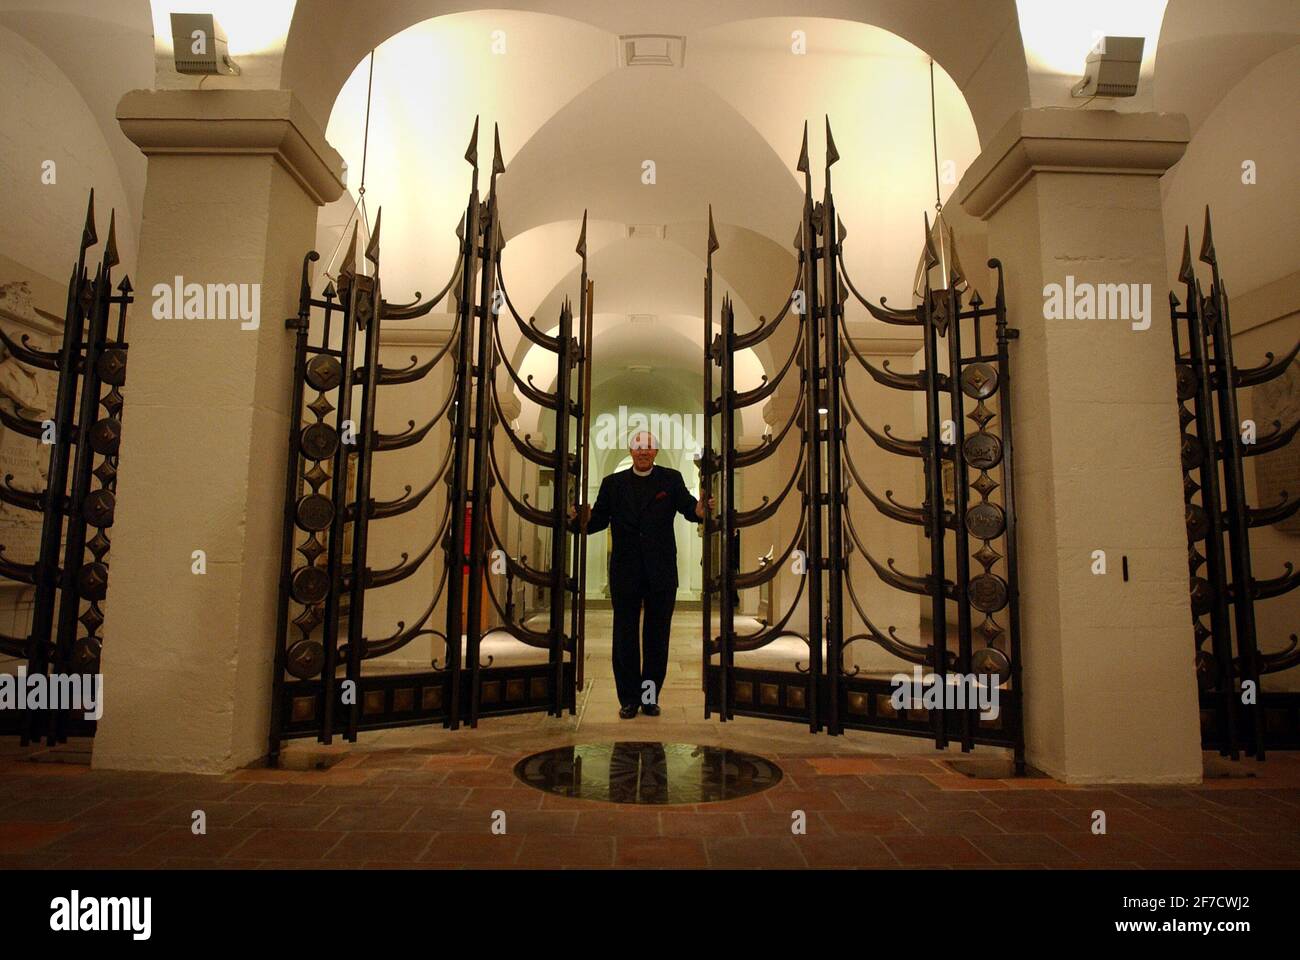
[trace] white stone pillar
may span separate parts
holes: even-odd
[[[318,206],[342,195],[341,159],[289,91],[190,91],[135,91],[124,96],[117,115],[125,133],[149,157],[135,304],[128,321],[130,355],[104,648],[105,710],[96,738],[92,763],[101,768],[222,772],[253,762],[266,752],[276,618],[293,335],[284,328],[284,318],[296,314],[301,261],[314,241]],[[260,292],[259,326],[242,330],[240,320],[156,319],[152,309],[155,284],[173,285],[178,275],[184,283],[253,284]],[[196,550],[206,554],[206,575],[191,572]]]
[[[1171,337],[1169,328],[1159,176],[1181,157],[1190,133],[1184,116],[1049,108],[1019,111],[989,142],[963,178],[956,194],[965,210],[989,223],[989,253],[1004,263],[1010,324],[1021,332],[1011,350],[1028,762],[1068,782],[1195,782],[1202,776]],[[1050,319],[1045,316],[1045,286],[1069,283],[1076,285],[1139,284],[1151,294],[1145,319]],[[1093,551],[1105,550],[1107,573],[1093,575]],[[1122,557],[1128,558],[1129,580],[1122,578]]]

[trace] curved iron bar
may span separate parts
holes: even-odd
[[[507,436],[520,455],[537,465],[554,469],[559,466],[560,451],[545,451],[528,442],[532,434],[526,434],[522,440],[518,438],[510,427],[501,408],[498,394],[493,383],[488,391],[492,397],[493,405],[502,428],[501,432]]]
[[[798,588],[790,606],[782,618],[771,626],[751,634],[736,634],[733,644],[733,651],[739,652],[760,649],[781,636],[796,636],[808,643],[808,637],[785,628],[799,604],[808,577],[800,577]]]
[[[782,310],[771,321],[767,321],[760,314],[758,326],[754,330],[741,334],[736,334],[733,338],[735,351],[751,347],[762,342],[773,334],[788,313],[793,302],[794,294],[799,290],[804,274],[804,264],[800,263],[797,268],[795,278]]]
[[[903,591],[923,596],[931,596],[931,579],[926,576],[905,573],[897,569],[894,564],[894,557],[887,558],[886,565],[882,565],[864,550],[864,557],[884,582]],[[949,593],[948,588],[951,582],[945,581],[945,597]]]
[[[903,591],[924,596],[932,596],[930,589],[932,577],[902,573],[895,567],[893,558],[887,558],[887,565],[880,565],[865,548],[853,524],[851,512],[845,511],[844,516],[851,538],[859,551],[884,582]],[[945,579],[942,585],[944,596],[950,599],[955,599],[955,584]]]
[[[484,581],[490,601],[504,625],[492,628],[506,631],[518,640],[530,646],[547,649],[551,648],[551,637],[549,631],[542,632],[531,630],[521,624],[516,624],[510,619],[495,593],[491,576],[486,576]],[[487,520],[486,531],[491,541],[489,546],[500,551],[510,560],[509,553],[504,547],[497,534],[490,509],[486,514]]]
[[[1270,381],[1283,373],[1300,351],[1300,340],[1281,360],[1275,359],[1275,355],[1270,351],[1265,354],[1267,359],[1265,363],[1256,367],[1240,368],[1234,370],[1233,377],[1235,386],[1240,387],[1254,386]]]
[[[774,578],[797,546],[802,541],[806,525],[806,516],[801,516],[800,525],[794,537],[779,559],[748,573],[737,572],[732,578],[733,589],[739,590],[761,585]]]
[[[0,544],[0,576],[19,582],[33,585],[37,584],[37,563],[26,564],[13,561],[4,556],[4,547]]]
[[[404,485],[405,493],[392,501],[370,501],[369,519],[381,519],[405,514],[419,505],[436,486],[443,477],[450,463],[453,446],[449,445],[443,461],[424,488],[413,494],[411,485]],[[350,504],[344,513],[349,521],[355,520],[357,513],[357,504]],[[444,508],[444,521],[447,512]]]
[[[391,371],[380,364],[378,384],[383,385],[403,384],[417,382],[433,370],[457,340],[459,329],[460,319],[458,315],[449,333],[447,342],[426,362],[416,366],[417,357],[412,355],[412,366]],[[358,376],[362,376],[362,371],[358,370]]]
[[[411,485],[405,485],[405,494],[391,501],[372,501],[369,515],[370,519],[383,519],[404,514],[416,508],[436,486],[447,463],[445,458],[443,466],[424,488],[413,494]],[[351,508],[348,513],[355,513],[355,508]],[[448,451],[452,450],[449,445]]]
[[[491,510],[486,510],[485,514],[487,525],[497,549],[501,552],[505,559],[507,570],[512,574],[520,579],[539,587],[549,587],[553,585],[550,573],[532,568],[521,561],[515,560],[502,545],[502,540],[495,526],[495,520]]]
[[[487,594],[493,607],[501,618],[502,624],[488,629],[485,634],[495,631],[507,632],[517,640],[529,646],[549,650],[551,646],[550,633],[534,631],[510,621],[496,595],[495,590],[492,585],[492,577],[486,577],[485,581]]]
[[[416,291],[415,300],[411,304],[395,305],[381,300],[380,315],[382,321],[390,320],[397,321],[417,318],[428,314],[447,294],[452,289],[463,270],[465,258],[464,245],[461,244],[455,265],[446,286],[434,297],[422,304],[419,302],[420,292]]]
[[[894,437],[890,432],[890,425],[885,425],[883,435],[872,428],[858,410],[846,383],[841,385],[841,394],[852,416],[877,445],[890,452],[900,455],[920,458],[924,458],[928,445],[927,439],[909,440]]]
[[[518,516],[534,525],[546,527],[554,521],[550,512],[533,506],[516,497],[510,489],[510,485],[502,475],[496,459],[494,446],[489,446],[488,458],[498,485],[504,497]]]
[[[741,528],[754,525],[768,519],[775,514],[797,480],[801,478],[805,454],[805,446],[801,444],[796,464],[783,490],[771,501],[765,494],[762,498],[762,504],[748,511],[736,511],[734,523],[735,527]]]
[[[535,316],[525,323],[516,310],[510,297],[506,286],[498,254],[496,261],[496,273],[497,287],[502,293],[502,299],[525,338],[537,345],[543,347],[553,353],[560,353],[560,341],[558,337],[551,337],[541,332],[535,325]]]
[[[887,633],[880,631],[866,614],[850,578],[845,578],[851,603],[866,627],[868,632],[847,637],[842,644],[845,648],[858,639],[868,639],[904,661],[924,666],[929,665],[932,661],[932,646],[924,646],[909,643],[899,638],[893,625],[887,627]],[[854,676],[861,671],[856,665],[851,672],[842,670],[844,676]],[[949,662],[952,663],[952,654],[948,653]]]
[[[419,443],[437,424],[449,409],[457,391],[457,385],[453,377],[446,397],[439,408],[428,422],[416,429],[414,420],[408,421],[408,429],[399,433],[385,434],[375,431],[373,448],[375,452],[407,448]]]
[[[424,628],[435,610],[448,579],[448,569],[444,564],[438,585],[428,606],[422,614],[407,628],[404,621],[398,621],[396,631],[391,635],[371,643],[363,638],[361,654],[362,659],[371,659],[389,654],[403,647],[416,638],[423,635],[436,635],[446,637],[441,632],[431,628]],[[348,644],[343,644],[340,655],[346,657],[348,652]]]
[[[27,334],[22,335],[22,343],[15,342],[5,331],[0,330],[0,341],[10,353],[18,360],[28,365],[42,369],[58,372],[60,363],[60,353],[43,351],[28,345],[29,338]]]
[[[889,361],[885,360],[882,365],[883,369],[876,367],[869,362],[864,361],[864,366],[872,378],[883,385],[894,389],[912,391],[923,391],[927,389],[927,374],[925,370],[908,374],[898,373],[889,368]],[[938,373],[935,378],[940,390],[949,390],[949,380],[946,374]]]
[[[22,490],[12,486],[13,474],[6,474],[0,486],[0,501],[29,511],[40,512],[44,510],[46,491],[39,492]]]
[[[1300,649],[1296,649],[1300,641],[1294,633],[1290,637],[1290,644],[1285,650],[1267,653],[1259,652],[1258,656],[1261,663],[1259,673],[1271,673],[1280,672],[1300,664]]]
[[[800,391],[799,398],[796,402],[790,418],[775,437],[769,434],[764,436],[764,443],[748,451],[737,451],[733,456],[733,463],[736,470],[761,462],[770,456],[779,448],[785,437],[795,423],[799,421],[805,401],[805,391]],[[801,440],[801,449],[805,445]]]
[[[427,559],[441,540],[441,531],[430,542],[419,555],[408,561],[408,553],[402,552],[402,561],[393,567],[380,570],[366,570],[365,589],[373,589],[393,584],[401,581],[412,575]]]
[[[546,393],[532,384],[530,375],[527,383],[521,378],[507,358],[502,342],[498,324],[490,324],[496,345],[499,364],[505,367],[511,379],[522,394],[541,407],[553,411],[558,409],[560,405],[560,399],[556,394]]]
[[[384,434],[376,430],[374,436],[373,451],[380,452],[407,448],[418,443],[430,432],[437,422],[439,414],[417,429],[414,420],[409,420],[407,430],[393,434]]]
[[[1253,579],[1251,585],[1251,594],[1254,599],[1259,600],[1280,596],[1300,586],[1300,570],[1296,570],[1290,562],[1285,563],[1286,572],[1278,577],[1266,579]],[[1229,588],[1229,594],[1236,594],[1235,585]]]
[[[925,526],[929,520],[923,507],[912,507],[894,500],[891,490],[887,490],[884,500],[877,496],[863,480],[853,461],[847,444],[843,448],[843,460],[855,483],[882,514],[893,519],[906,523]],[[945,510],[945,526],[951,529],[955,524],[955,517],[949,512]]]
[[[921,507],[911,507],[897,502],[892,495],[892,490],[886,490],[885,498],[878,497],[869,487],[862,486],[863,492],[880,513],[887,517],[905,523],[922,526],[928,524],[928,517],[926,511]]]
[[[919,308],[914,308],[909,311],[899,311],[886,305],[886,298],[882,297],[880,305],[874,305],[864,298],[853,284],[846,268],[841,248],[837,258],[841,276],[844,280],[848,289],[853,295],[875,318],[884,322],[899,325],[921,326],[924,322]]]
[[[0,654],[21,659],[27,659],[29,654],[27,638],[19,638],[0,634]]]
[[[842,336],[842,342],[848,346],[850,352],[862,367],[878,382],[888,387],[901,390],[921,391],[926,389],[926,371],[909,374],[901,374],[889,369],[889,360],[883,361],[883,371],[870,363],[855,345],[849,334],[843,312],[841,312],[839,323]],[[947,374],[937,373],[936,378],[941,390],[949,389],[949,380]]]
[[[929,445],[926,439],[909,440],[896,437],[890,431],[890,425],[885,425],[883,433],[879,433],[864,423],[863,427],[876,444],[887,451],[900,455],[924,459]]]
[[[792,351],[782,367],[770,381],[764,373],[761,385],[750,390],[736,392],[733,399],[732,409],[737,410],[754,405],[766,399],[775,392],[801,352],[804,336],[804,327],[800,324]]]
[[[24,436],[35,439],[40,439],[45,429],[45,421],[38,421],[30,420],[16,413],[10,412],[0,405],[0,424]]]
[[[1290,500],[1287,491],[1281,491],[1281,501],[1277,504],[1269,507],[1257,508],[1247,507],[1248,527],[1268,526],[1286,520],[1300,511],[1300,497]]]
[[[1289,427],[1282,430],[1280,421],[1272,421],[1277,429],[1265,437],[1259,438],[1252,444],[1243,444],[1242,456],[1249,457],[1262,455],[1284,447],[1295,437],[1300,428],[1300,417]],[[1233,438],[1229,438],[1230,443]]]

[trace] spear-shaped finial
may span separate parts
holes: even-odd
[[[109,270],[120,263],[116,240],[115,221],[115,208],[110,212],[110,223],[108,237],[105,247],[103,264],[105,272]]]
[[[94,204],[94,189],[91,188],[89,196],[86,218],[82,236],[81,247],[83,252],[92,246],[97,242],[97,234],[95,225]]]
[[[382,207],[380,207],[376,217],[375,224],[365,251],[365,258],[371,262],[377,270],[379,264],[380,248],[380,238],[382,218]]]
[[[1185,225],[1184,241],[1181,264],[1178,275],[1179,280],[1186,284],[1192,284],[1195,280],[1195,274],[1192,262],[1190,247],[1190,233],[1189,228]]]
[[[584,209],[583,217],[580,230],[580,234],[575,251],[579,256],[585,258],[587,254],[587,210]]]
[[[802,139],[801,150],[796,169],[800,172],[807,174],[810,172],[808,152],[808,124],[805,120]]]
[[[711,203],[708,210],[708,253],[711,254],[720,248],[715,229]]]
[[[465,156],[465,160],[473,167],[477,170],[478,164],[478,143],[479,117],[476,115],[472,132]]]
[[[939,263],[939,258],[934,246],[930,223],[928,219],[928,213],[923,215],[925,226],[925,243],[924,248],[925,266],[927,270]]]
[[[826,167],[829,168],[838,160],[840,156],[836,148],[832,133],[828,114],[825,118],[826,148]]]
[[[499,135],[499,130],[498,125],[494,123],[494,139],[493,174],[500,174],[505,172],[505,166],[502,157],[502,153]]]
[[[1210,211],[1208,204],[1205,209],[1204,230],[1199,259],[1204,262],[1213,266],[1217,264],[1217,259],[1212,234]]]
[[[345,278],[349,278],[355,274],[356,256],[358,242],[359,220],[353,222],[353,229],[348,249],[339,270],[339,278],[342,283]]]

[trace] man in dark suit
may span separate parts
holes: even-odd
[[[703,521],[706,506],[690,494],[679,471],[653,464],[658,451],[654,436],[644,431],[632,436],[629,448],[634,467],[603,478],[595,504],[589,508],[581,528],[588,535],[610,527],[612,540],[609,581],[613,610],[613,666],[622,719],[633,719],[639,708],[652,717],[660,714],[659,697],[666,674],[670,626],[678,583],[673,522],[677,513],[694,522]],[[576,509],[570,508],[570,519],[576,518]]]

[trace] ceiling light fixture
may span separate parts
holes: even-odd
[[[1086,57],[1084,77],[1070,89],[1072,96],[1078,98],[1108,97],[1113,98],[1134,96],[1137,91],[1145,41],[1143,37],[1102,36]]]
[[[229,57],[227,37],[224,30],[212,14],[172,13],[170,17],[173,37],[173,57],[176,70],[182,74],[238,76],[241,72],[240,67]]]

